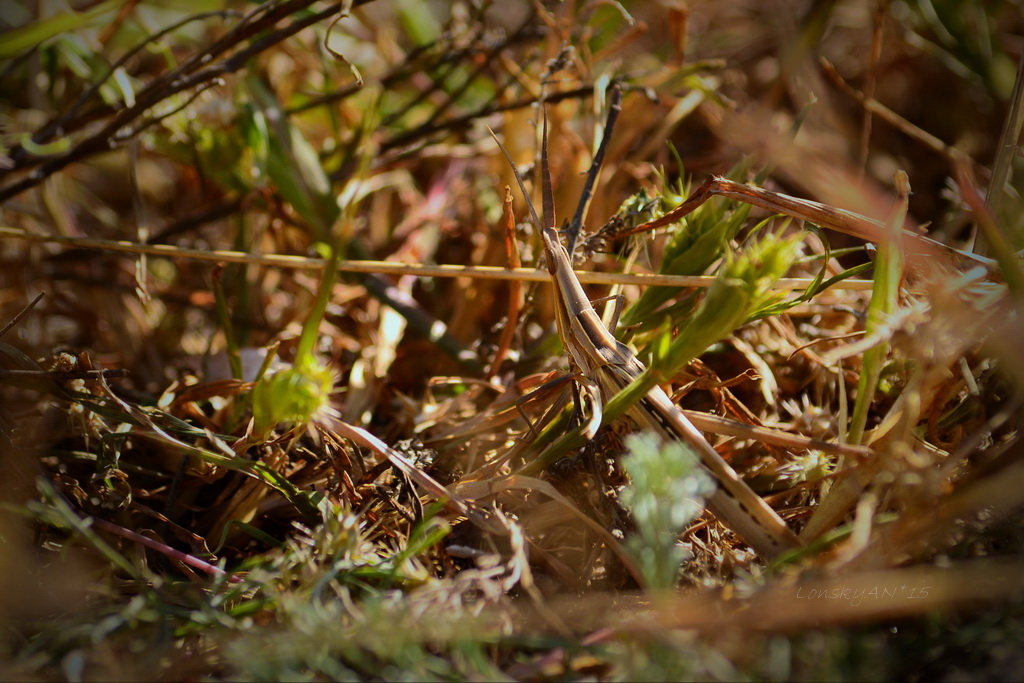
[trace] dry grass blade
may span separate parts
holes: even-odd
[[[4,325],[0,330],[0,337],[2,337],[12,329],[17,326],[20,321],[32,310],[45,295],[45,292],[40,292],[23,308]]]
[[[506,319],[498,344],[497,349],[486,374],[484,379],[489,379],[497,373],[511,346],[519,321],[519,315],[523,304],[522,288],[520,280],[514,280],[510,282],[508,293],[508,305]],[[518,249],[515,242],[515,218],[512,203],[512,196],[511,189],[506,186],[504,191],[503,206],[503,222],[505,247],[509,270],[518,270],[521,266]]]
[[[854,212],[740,183],[721,177],[711,177],[698,186],[684,202],[661,217],[624,231],[613,232],[609,238],[618,239],[678,222],[714,196],[721,196],[802,220],[871,242],[878,242],[888,239],[885,224]],[[996,264],[992,260],[967,251],[954,249],[923,235],[904,230],[901,233],[902,248],[913,263],[924,264],[929,260],[941,262],[954,256],[991,268]]]
[[[478,512],[474,511],[462,497],[451,493],[448,489],[425,473],[406,457],[364,429],[337,420],[332,426],[339,434],[385,458],[426,492],[431,498],[442,503],[453,512],[478,522],[483,519]],[[487,524],[488,530],[493,531],[497,528]]]
[[[891,620],[926,614],[938,610],[982,604],[991,604],[1024,590],[1024,566],[1018,561],[975,560],[950,569],[917,567],[876,571],[856,572],[817,581],[782,581],[737,605],[735,610],[721,610],[720,604],[706,598],[684,598],[657,605],[653,611],[644,614],[634,623],[621,629],[626,632],[644,633],[664,628],[693,629],[714,633],[725,629],[743,632],[774,632],[811,626],[816,628],[881,620]]]
[[[707,432],[744,439],[751,439],[792,449],[806,450],[811,449],[858,458],[867,458],[873,456],[873,452],[869,447],[830,442],[789,432],[782,429],[753,425],[706,413],[690,410],[682,410],[683,414],[700,430]]]
[[[258,265],[287,269],[319,271],[326,267],[326,260],[285,254],[262,254],[225,250],[211,250],[191,249],[159,244],[140,244],[128,241],[119,241],[32,234],[16,229],[0,227],[0,236],[36,242],[60,244],[73,248],[90,249],[136,254],[141,253],[170,258],[180,258],[201,261]],[[410,264],[368,260],[340,260],[337,265],[340,272],[451,278],[467,278],[527,282],[547,282],[550,277],[534,268],[507,268],[448,264],[432,265]],[[709,287],[715,279],[710,276],[678,276],[640,273],[608,273],[577,270],[577,277],[586,284],[618,284],[648,286],[691,287]],[[813,283],[813,278],[782,278],[775,284],[780,290],[804,289]],[[872,286],[870,280],[848,279],[836,284],[833,288],[858,291],[869,290]]]
[[[477,500],[492,498],[505,491],[536,491],[541,492],[569,512],[572,516],[594,532],[616,555],[633,577],[642,584],[642,579],[632,559],[623,549],[617,539],[602,526],[579,510],[570,500],[560,493],[549,483],[542,480],[521,475],[511,475],[485,481],[471,481],[460,484],[456,490],[468,499]]]

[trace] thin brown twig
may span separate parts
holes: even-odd
[[[430,62],[417,62],[426,52],[439,45],[440,41],[426,43],[413,47],[405,57],[402,63],[380,78],[379,84],[382,88],[387,89],[415,74],[437,68],[450,63],[458,64],[469,57],[473,57],[483,50],[488,51],[495,50],[499,52],[521,41],[537,38],[540,34],[535,30],[536,26],[528,21],[525,29],[510,36],[501,38],[498,42],[484,45],[472,44],[458,49],[445,49]],[[301,113],[317,107],[332,105],[351,96],[361,88],[356,84],[352,84],[337,90],[312,97],[308,100],[285,109],[286,113],[290,115]]]
[[[877,0],[872,15],[872,36],[869,54],[864,95],[866,101],[873,101],[877,83],[877,73],[881,55],[885,16],[888,10],[889,0]],[[861,181],[866,170],[869,152],[872,127],[872,112],[870,108],[864,107],[862,114],[858,167],[859,178]]]
[[[281,254],[259,254],[228,250],[208,250],[190,249],[162,244],[141,244],[132,242],[36,234],[13,228],[0,227],[0,238],[7,237],[37,242],[59,244],[64,246],[136,254],[141,253],[172,258],[183,258],[203,261],[239,263],[300,270],[322,270],[327,262],[323,259]],[[550,278],[544,271],[530,268],[511,269],[489,266],[469,266],[450,264],[427,265],[365,260],[341,260],[338,266],[341,272],[401,275],[411,275],[423,277],[467,277],[481,279],[540,282],[547,282]],[[715,280],[715,276],[688,276],[639,273],[613,273],[586,271],[575,271],[580,281],[588,284],[693,287],[708,288]],[[774,287],[781,290],[804,289],[812,283],[812,278],[780,278]],[[862,291],[871,289],[871,280],[848,279],[836,284],[833,288]]]
[[[820,65],[822,72],[830,82],[845,94],[857,101],[862,107],[906,135],[954,163],[960,160],[968,160],[973,167],[981,168],[962,151],[949,145],[937,137],[917,126],[880,102],[865,95],[848,84],[835,67],[826,58],[820,58]]]
[[[110,40],[122,26],[138,5],[141,0],[126,0],[122,5],[114,19],[111,23],[106,26],[97,39],[100,44],[106,45]]]
[[[1024,55],[1018,61],[1016,78],[1009,103],[1009,107],[999,139],[996,156],[992,168],[991,179],[984,199],[998,218],[1002,215],[1007,193],[1006,185],[1013,172],[1013,163],[1020,155],[1019,143],[1024,122]],[[982,241],[978,241],[978,245],[981,250],[987,250],[987,245]]]
[[[436,133],[456,130],[466,127],[474,121],[494,114],[531,106],[539,101],[538,97],[530,96],[504,103],[488,103],[471,112],[429,125],[421,126],[392,136],[381,143],[381,151],[388,151],[405,146]],[[593,94],[593,86],[589,84],[568,90],[544,96],[545,103],[552,103],[564,100],[589,96]]]
[[[200,84],[182,103],[165,112],[154,115],[143,120],[134,128],[117,133],[111,140],[111,148],[135,138],[147,129],[182,111],[189,106],[206,91],[223,84],[223,79],[218,78],[208,82]]]
[[[876,243],[888,239],[888,230],[883,223],[854,212],[736,182],[720,176],[712,176],[703,182],[684,202],[661,217],[626,230],[606,233],[604,237],[615,240],[668,225],[679,221],[716,195],[742,202],[777,213],[783,214],[871,242]],[[904,251],[911,257],[929,256],[935,259],[947,259],[954,254],[981,264],[991,269],[996,264],[993,260],[951,247],[920,234],[904,230],[900,234]]]
[[[0,368],[0,379],[7,378],[42,378],[53,379],[58,381],[76,379],[122,378],[128,376],[129,371],[125,369],[93,370],[76,370],[72,371],[48,370],[4,369]]]
[[[477,65],[473,72],[467,76],[464,82],[452,92],[448,93],[443,103],[432,111],[428,119],[420,125],[427,126],[434,124],[469,88],[483,72],[487,70],[498,55],[508,47],[518,42],[533,24],[529,16],[513,33],[482,51],[484,53],[477,58],[476,54],[481,51],[469,47],[465,52],[474,55]],[[387,117],[382,123],[382,127],[386,127],[400,118],[417,105],[439,89],[444,82],[459,66],[464,64],[464,60],[454,60],[445,55],[441,62],[445,67],[445,71],[432,79],[431,87],[422,91],[410,102]],[[481,29],[470,40],[471,45],[477,42]]]
[[[242,195],[228,198],[217,204],[165,225],[157,232],[153,236],[149,243],[165,243],[171,238],[209,223],[228,217],[243,208],[245,202],[251,195]]]
[[[224,18],[241,15],[237,11],[228,9],[210,11],[191,15],[164,28],[148,36],[112,63],[104,74],[79,96],[73,104],[41,127],[31,138],[34,143],[43,144],[51,140],[57,132],[67,133],[88,121],[89,118],[79,119],[79,125],[73,125],[72,121],[84,105],[98,93],[101,87],[116,71],[147,46],[190,23],[217,16]],[[0,178],[9,172],[41,163],[45,158],[32,155],[18,142],[11,149],[8,156],[13,165],[10,169],[0,170]]]
[[[251,43],[220,62],[197,71],[198,67],[256,33],[273,25],[279,20],[312,4],[314,0],[288,0],[268,9],[263,17],[243,25],[230,32],[231,42],[223,38],[191,58],[174,70],[158,77],[139,92],[133,105],[117,111],[99,131],[84,140],[67,152],[49,159],[23,178],[0,188],[0,203],[35,186],[67,166],[109,150],[113,146],[119,132],[158,103],[176,94],[196,87],[243,68],[251,58],[300,31],[336,13],[343,3],[335,3],[326,9],[304,16],[281,28],[254,39]],[[363,4],[372,0],[363,0],[355,4]]]
[[[489,380],[497,373],[511,346],[518,323],[519,316],[522,306],[522,285],[520,280],[514,280],[509,283],[508,294],[508,310],[505,322],[494,357],[484,379]],[[515,238],[515,217],[513,207],[513,198],[510,186],[505,186],[503,204],[503,220],[506,255],[509,269],[513,270],[521,268],[521,262]]]
[[[280,2],[275,9],[273,1],[266,3],[252,10],[249,14],[242,16],[229,32],[180,64],[174,69],[156,77],[144,88],[136,94],[136,105],[125,109],[108,111],[101,116],[113,115],[122,117],[122,123],[117,125],[113,130],[142,114],[146,108],[164,98],[159,96],[154,97],[153,93],[160,91],[173,81],[190,72],[199,65],[210,61],[248,37],[253,26],[259,30],[271,25],[290,12],[311,4],[310,0],[293,0],[286,9]],[[63,118],[46,123],[33,137],[42,136],[43,132],[53,133],[58,128],[72,127],[72,122]],[[96,84],[83,94],[84,98],[91,99],[116,68],[116,62],[115,67]],[[151,39],[146,40],[128,53],[127,58],[150,43]],[[155,34],[154,38],[162,37],[162,33],[181,27],[173,25],[161,32]],[[69,110],[72,114],[80,107],[81,101],[74,103]],[[77,123],[81,124],[90,120],[94,120],[95,116],[88,116],[84,122],[80,119]],[[151,102],[142,108],[138,106],[143,99]],[[263,17],[256,19],[262,13]]]
[[[998,224],[996,217],[975,186],[969,165],[961,163],[955,166],[955,177],[961,196],[972,212],[981,235],[986,239],[987,245],[998,263],[1011,292],[1018,298],[1024,297],[1024,271],[1009,240]]]
[[[0,338],[2,338],[7,332],[15,327],[38,303],[45,295],[45,292],[40,292],[0,330]]]

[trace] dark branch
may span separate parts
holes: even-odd
[[[336,13],[344,3],[335,3],[326,9],[296,20],[289,25],[267,34],[215,65],[196,71],[202,65],[288,16],[311,5],[316,0],[287,0],[279,3],[268,3],[241,20],[240,24],[222,38],[187,60],[177,68],[157,78],[136,95],[136,104],[118,111],[98,132],[81,142],[65,154],[50,159],[20,180],[0,188],[0,203],[36,185],[71,164],[109,150],[124,140],[116,134],[161,101],[178,93],[186,91],[242,68],[254,56],[293,35],[303,29]],[[373,0],[355,0],[354,5],[365,4]]]

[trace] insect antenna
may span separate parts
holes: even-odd
[[[534,206],[521,175],[518,170],[509,152],[492,129],[488,125],[487,129],[512,170],[518,186],[525,200],[532,221],[538,233],[543,230],[543,226]]]
[[[553,193],[548,153],[548,119],[544,105],[542,103],[543,117],[541,160],[542,209],[543,211],[544,227],[555,227],[555,222]]]
[[[611,86],[609,107],[607,117],[600,144],[590,167],[587,176],[574,216],[565,231],[568,244],[567,249],[571,261],[581,231],[583,222],[586,218],[604,159],[605,154],[616,122],[621,109],[621,86],[616,83]]]

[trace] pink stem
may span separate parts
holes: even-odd
[[[225,573],[222,569],[193,555],[175,549],[167,545],[115,524],[98,518],[92,518],[93,525],[111,533],[136,542],[181,562],[212,575],[219,576]],[[234,584],[240,582],[241,578],[236,575],[232,575],[227,579]]]

